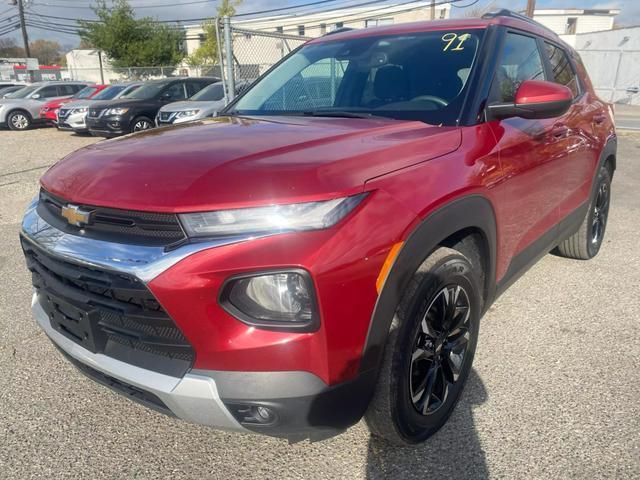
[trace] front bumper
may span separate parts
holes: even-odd
[[[360,419],[366,409],[375,384],[375,372],[362,373],[347,381],[329,387],[318,375],[303,370],[307,367],[300,361],[289,363],[299,369],[255,371],[241,370],[244,365],[262,366],[257,364],[260,349],[255,345],[248,351],[225,352],[235,356],[237,369],[213,369],[197,364],[179,376],[159,372],[131,364],[100,352],[94,353],[55,329],[36,293],[31,304],[37,322],[55,345],[91,378],[146,405],[185,420],[221,429],[242,432],[254,432],[296,440],[307,438],[318,440],[340,433]],[[70,234],[54,228],[39,216],[34,202],[26,213],[22,227],[23,238],[56,258],[88,268],[108,270],[134,276],[147,285],[189,256],[225,249],[216,247],[248,245],[248,238],[240,237],[188,245],[167,252],[161,247],[122,245]],[[262,425],[247,417],[246,411],[259,407],[268,408],[275,419]],[[286,352],[289,345],[278,342],[266,346],[273,361],[282,361],[277,351]],[[244,332],[254,330],[234,320],[234,326]],[[306,349],[306,357],[315,357]],[[225,343],[234,344],[230,336]],[[262,332],[277,338],[275,333]],[[218,337],[225,336],[220,329]]]
[[[54,344],[73,359],[105,375],[112,377],[129,386],[135,387],[156,397],[177,417],[187,421],[232,431],[246,431],[230,413],[220,399],[215,381],[210,377],[188,373],[181,379],[134,366],[101,354],[94,354],[78,345],[52,328],[50,320],[38,301],[37,294],[33,295],[32,310],[37,322]]]
[[[122,135],[129,133],[130,121],[127,117],[119,116],[100,117],[96,118],[87,116],[85,120],[87,129],[94,135],[98,136],[111,137]]]
[[[72,131],[79,132],[87,132],[88,130],[85,120],[86,116],[86,113],[80,113],[76,114],[72,114],[65,117],[58,117],[58,128],[62,130]]]

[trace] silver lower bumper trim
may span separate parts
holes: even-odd
[[[51,340],[60,348],[78,361],[119,380],[154,394],[180,419],[225,430],[247,432],[229,412],[219,397],[215,381],[210,377],[188,373],[181,379],[134,366],[104,355],[92,353],[53,329],[47,315],[34,294],[32,301],[32,310],[37,322]]]

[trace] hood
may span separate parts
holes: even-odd
[[[462,139],[459,128],[433,126],[418,122],[381,119],[354,119],[307,117],[268,117],[254,118],[220,117],[215,119],[147,131],[93,144],[66,157],[47,171],[40,181],[46,190],[71,202],[125,209],[165,212],[185,212],[326,199],[360,192],[368,179],[457,150]]]
[[[85,99],[81,100],[77,100],[72,102],[68,102],[68,103],[64,105],[65,109],[82,108],[87,108],[92,105],[98,102],[97,100]]]
[[[221,109],[224,105],[224,101],[190,101],[185,101],[175,102],[165,105],[159,111],[166,112],[184,111],[197,109],[202,110],[217,109],[215,108]]]
[[[97,106],[107,106],[111,108],[123,107],[125,108],[129,107],[130,108],[139,107],[144,108],[150,106],[154,106],[157,108],[159,101],[158,100],[150,99],[151,100],[139,99],[121,98],[119,99],[107,100],[96,102]]]
[[[52,100],[48,101],[43,104],[43,108],[54,109],[59,107],[64,104],[68,103],[72,101],[71,97],[67,97],[63,98],[56,98]]]

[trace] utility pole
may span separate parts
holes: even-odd
[[[227,85],[228,91],[227,100],[230,101],[235,97],[235,90],[234,67],[233,57],[232,38],[230,17],[225,15],[223,18],[225,51],[226,52],[227,74]]]
[[[431,0],[430,9],[430,20],[435,20],[435,0]]]
[[[23,0],[13,0],[13,5],[17,4],[19,12],[19,18],[21,26],[23,40],[24,44],[25,56],[30,59],[30,53],[29,44],[26,26],[25,21],[24,11]]]
[[[536,1],[534,0],[527,0],[526,15],[527,16],[531,18],[533,18],[534,14]]]

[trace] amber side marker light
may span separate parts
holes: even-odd
[[[376,281],[376,290],[379,295],[385,282],[389,272],[395,261],[404,243],[405,242],[398,242],[393,245],[390,250],[383,264],[379,274]]]

